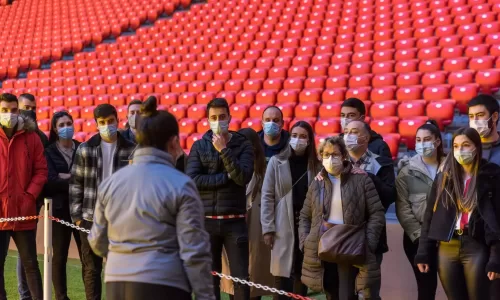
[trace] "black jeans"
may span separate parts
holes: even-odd
[[[416,256],[419,244],[418,243],[413,243],[409,237],[404,233],[403,241],[403,245],[405,253],[412,267],[417,282],[418,292],[418,300],[434,300],[435,298],[437,286],[437,269],[436,262],[431,262],[429,265],[430,269],[429,269],[428,273],[421,273],[414,263],[415,256]]]
[[[484,244],[477,241],[467,235],[453,237],[450,242],[440,242],[438,253],[438,271],[440,279],[446,294],[449,300],[480,300],[489,299],[489,294],[490,282],[488,278],[485,269],[489,256],[488,247]]]
[[[69,300],[67,293],[67,280],[66,267],[71,239],[72,234],[73,235],[80,255],[80,259],[82,259],[81,252],[81,241],[79,232],[75,229],[61,224],[57,222],[53,222],[53,235],[52,244],[53,248],[52,273],[52,279],[55,292],[55,298],[58,300]],[[54,211],[54,216],[63,220],[71,222],[69,207],[67,212],[58,211]]]
[[[43,299],[42,281],[37,258],[36,245],[36,230],[27,230],[25,231],[0,231],[0,277],[0,300],[7,299],[5,288],[4,273],[5,262],[8,251],[8,244],[11,237],[14,241],[18,250],[26,275],[28,286],[33,300]]]
[[[219,272],[222,270],[222,251],[224,246],[227,254],[231,276],[248,280],[249,278],[248,268],[249,262],[249,256],[248,231],[245,219],[234,219],[220,220],[206,219],[205,224],[205,228],[210,235],[213,264],[213,270]],[[234,300],[248,300],[250,293],[250,287],[238,283],[234,283]],[[220,278],[214,275],[214,291],[216,299],[220,300]]]
[[[87,300],[101,300],[102,288],[101,276],[103,263],[103,259],[99,256],[95,255],[90,246],[88,240],[88,235],[83,232],[79,232],[80,236],[81,243],[80,252],[82,264],[82,274],[83,278],[86,297]],[[92,222],[83,220],[79,226],[90,230],[92,226]]]
[[[306,285],[301,282],[302,270],[302,266],[304,257],[302,253],[299,248],[298,238],[295,238],[296,242],[294,246],[294,254],[292,268],[291,276],[289,278],[283,277],[275,277],[275,287],[280,290],[282,290],[303,296],[307,296],[308,289]],[[283,295],[274,294],[273,297],[274,300],[283,300],[294,299]],[[298,237],[298,233],[294,236]]]
[[[323,285],[325,290],[326,296],[328,300],[353,300],[357,299],[356,292],[355,294],[356,287],[355,280],[359,270],[351,265],[343,264],[328,263],[323,261],[324,272]]]
[[[162,285],[153,284],[137,282],[106,282],[106,300],[128,300],[163,299],[191,300],[191,294],[183,290],[173,287]]]

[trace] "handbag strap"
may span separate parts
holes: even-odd
[[[286,197],[289,193],[293,191],[293,187],[295,187],[298,183],[308,172],[307,170],[306,172],[305,172],[297,179],[295,183],[292,184],[292,186],[289,191],[285,194],[284,194],[282,198]]]

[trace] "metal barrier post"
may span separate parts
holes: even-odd
[[[52,299],[52,244],[52,220],[48,217],[52,216],[52,198],[45,198],[44,204],[44,279],[43,283],[44,299]]]

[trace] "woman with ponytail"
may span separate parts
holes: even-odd
[[[157,99],[151,96],[143,105],[141,115],[137,120],[136,133],[138,147],[134,153],[132,163],[118,171],[101,183],[98,193],[93,225],[89,238],[93,251],[98,255],[107,258],[105,273],[107,300],[156,299],[160,297],[182,300],[190,300],[193,293],[197,299],[214,299],[211,269],[212,264],[209,237],[204,228],[204,210],[194,182],[187,176],[175,169],[175,163],[180,152],[179,135],[179,128],[175,117],[166,111],[157,111]]]
[[[400,170],[396,179],[396,185],[398,196],[396,203],[396,211],[398,219],[404,230],[403,245],[406,255],[411,264],[416,278],[418,289],[418,300],[434,300],[437,287],[437,272],[435,264],[431,264],[429,272],[425,273],[421,273],[416,266],[412,265],[418,248],[421,229],[427,202],[426,199],[431,189],[435,177],[440,164],[444,158],[443,146],[440,131],[437,123],[433,120],[429,120],[417,129],[416,138],[416,150],[417,154],[410,159],[401,160],[399,168]]]
[[[482,159],[481,139],[477,131],[471,128],[459,128],[453,136],[453,151],[448,154],[442,166],[442,171],[436,176],[428,199],[415,262],[422,273],[432,272],[433,264],[437,264],[437,270],[448,300],[485,300],[490,299],[489,288],[491,280],[500,280],[500,189],[498,183],[500,179],[500,167]]]

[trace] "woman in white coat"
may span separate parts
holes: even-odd
[[[271,158],[267,167],[265,178],[262,189],[261,220],[264,241],[271,249],[271,259],[270,272],[275,278],[275,287],[279,289],[305,296],[307,292],[307,287],[301,283],[301,274],[303,255],[299,249],[298,228],[300,212],[304,203],[309,185],[321,168],[321,164],[317,156],[312,127],[307,122],[299,121],[290,130],[291,135],[288,147],[277,155]],[[275,295],[275,299],[288,299],[288,297]]]

